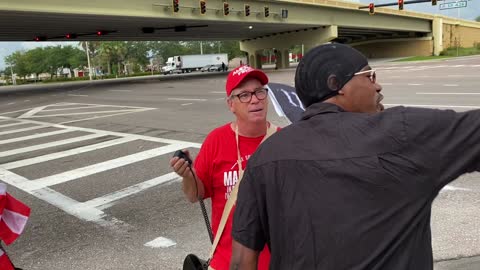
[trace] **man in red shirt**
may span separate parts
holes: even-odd
[[[268,77],[263,72],[244,65],[233,70],[229,73],[226,84],[227,103],[229,110],[235,115],[235,120],[211,131],[207,136],[194,163],[193,173],[197,174],[194,178],[186,160],[175,157],[170,160],[170,165],[183,179],[183,191],[190,202],[196,202],[198,198],[212,198],[212,229],[216,235],[225,205],[239,177],[238,154],[237,147],[239,151],[242,169],[244,170],[248,160],[255,151],[265,136],[269,125],[266,118],[268,106],[268,90],[264,87],[268,82]],[[232,239],[231,235],[232,223],[232,209],[216,249],[210,262],[210,267],[217,270],[229,268],[232,249]],[[258,269],[269,269],[270,253],[266,246],[259,256]],[[238,144],[237,146],[235,129],[238,130]],[[190,159],[189,152],[184,151]]]

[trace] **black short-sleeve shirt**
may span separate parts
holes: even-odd
[[[430,222],[432,202],[441,188],[464,173],[480,170],[480,110],[458,113],[451,111],[398,107],[388,109],[378,114],[365,114],[345,112],[334,104],[320,103],[308,107],[302,120],[283,129],[263,143],[250,160],[240,186],[233,223],[232,235],[235,240],[249,248],[260,251],[266,242],[271,250],[271,269],[335,269],[389,269],[433,269]]]

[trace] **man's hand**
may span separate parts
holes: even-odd
[[[175,157],[174,157],[170,159],[170,165],[173,169],[180,177],[185,178],[193,178],[191,170],[187,167],[189,166],[188,162],[181,158]],[[183,152],[187,155],[190,160],[192,160],[188,150],[184,149]]]
[[[259,252],[248,248],[239,243],[233,239],[232,242],[232,255],[230,267],[230,270],[256,270],[257,268]]]
[[[191,203],[196,202],[200,198],[204,198],[204,186],[201,180],[196,177],[195,173],[194,168],[189,168],[189,163],[182,158],[174,157],[170,159],[169,164],[178,175],[183,178],[182,187],[183,191],[187,198]],[[192,160],[188,150],[182,150],[189,159]]]

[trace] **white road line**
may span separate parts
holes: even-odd
[[[90,106],[76,107],[70,107],[57,109],[53,109],[43,110],[43,112],[59,111],[66,110],[71,110],[82,109],[86,109],[102,107],[109,107],[109,105],[98,105],[94,106]]]
[[[167,98],[168,100],[179,101],[207,101],[207,99],[197,99],[181,98]]]
[[[412,86],[420,86],[424,84],[410,83],[407,85]]]
[[[21,176],[6,170],[0,168],[0,179],[4,182],[12,186],[14,186],[25,191],[34,196],[53,205],[66,212],[83,220],[95,222],[103,226],[114,226],[118,225],[118,222],[104,220],[105,214],[103,211],[85,206],[83,204],[68,197],[49,188],[27,190],[26,187],[29,187],[35,183]]]
[[[161,247],[159,248],[165,248],[173,246],[177,245],[176,244],[173,240],[167,238],[161,237],[159,237],[143,245],[145,246],[155,248]]]
[[[463,67],[466,65],[451,65],[453,66],[449,66],[452,67]]]
[[[18,154],[23,153],[39,150],[52,147],[68,144],[82,141],[96,138],[104,136],[105,135],[99,134],[91,134],[87,135],[63,140],[46,143],[22,148],[19,148],[12,150],[0,152],[0,157],[4,157]]]
[[[135,138],[130,138],[121,138],[103,142],[89,145],[75,148],[64,151],[26,159],[10,162],[11,163],[0,164],[0,168],[8,169],[9,170],[22,167],[28,166],[30,165],[48,161],[79,154],[97,150],[108,147],[129,142],[136,140]]]
[[[71,149],[64,151],[44,155],[26,159],[3,164],[0,164],[0,168],[9,169],[13,169],[39,163],[53,160],[65,157],[83,153],[113,146],[125,143],[136,140],[135,138],[124,137],[126,138],[120,138],[102,142],[100,143],[85,146]]]
[[[101,118],[108,117],[116,116],[126,114],[140,112],[149,111],[147,110],[152,110],[155,108],[146,108],[144,109],[138,109],[131,111],[132,110],[126,111],[124,111],[120,113],[104,115],[102,116],[96,116],[88,118],[84,118],[75,120],[68,121],[57,123],[61,125],[65,124],[90,120]]]
[[[437,92],[438,93],[430,92],[418,92],[415,94],[420,95],[480,95],[480,93],[453,93]]]
[[[30,102],[30,100],[24,100],[24,102]]]
[[[452,87],[456,87],[460,85],[456,84],[443,84],[443,86]]]
[[[0,128],[8,127],[13,126],[25,124],[26,123],[18,122],[17,123],[13,123],[2,125],[0,125]]]
[[[87,112],[69,113],[62,114],[44,115],[34,115],[28,118],[37,118],[48,117],[65,116],[78,115],[93,114],[97,114],[101,113],[101,114],[105,113],[109,113],[128,112],[133,112],[138,111],[138,109],[135,109],[131,110],[123,110],[105,111],[101,111]]]
[[[71,105],[90,105],[94,106],[103,105],[111,107],[117,107],[126,108],[124,107],[139,109],[156,109],[154,108],[145,107],[127,106],[117,105],[99,104],[81,103],[67,103],[59,105],[56,106],[60,106]],[[48,106],[52,106],[54,105],[50,105]]]
[[[37,107],[32,109],[32,110],[26,112],[17,118],[28,118],[37,113],[41,111],[47,107],[48,106],[40,106],[42,107]]]
[[[75,126],[67,126],[60,124],[54,124],[33,120],[26,119],[22,119],[22,122],[35,124],[40,125],[43,127],[51,127],[63,129],[68,129],[87,132],[92,133],[96,133],[106,135],[110,135],[120,137],[128,137],[143,140],[168,144],[183,144],[189,147],[200,148],[202,144],[177,140],[153,137],[142,135],[133,134],[117,132],[100,130],[88,128],[79,127]],[[14,118],[5,117],[0,115],[0,119],[4,119],[15,120]],[[0,135],[4,135],[1,133],[0,131]]]
[[[69,132],[73,132],[75,130],[71,130],[63,129],[64,130],[59,130],[50,132],[40,133],[37,134],[20,137],[5,140],[1,140],[0,142],[0,146],[2,144],[6,144],[16,142],[33,139],[50,136],[61,134]]]
[[[173,144],[129,155],[111,160],[80,168],[54,175],[41,178],[34,181],[36,185],[32,185],[32,188],[36,189],[40,187],[46,187],[63,183],[91,175],[120,167],[141,161],[172,152],[173,152],[179,149],[183,149],[189,146],[188,144]]]
[[[56,104],[47,105],[50,107],[51,106],[67,106],[71,105],[80,104],[78,103],[62,102],[58,103],[54,103]]]
[[[10,102],[12,103],[8,103],[7,105],[12,105],[16,103],[14,102]]]
[[[194,103],[185,103],[183,104],[180,105],[182,106],[192,105]]]
[[[28,109],[23,109],[19,110],[6,112],[2,113],[0,113],[0,115],[3,115],[10,114],[18,112],[27,111],[32,109],[34,108],[26,108]]]
[[[132,92],[132,90],[109,90],[107,91],[118,92]]]
[[[435,108],[453,108],[472,109],[480,109],[480,106],[473,106],[455,105],[442,105],[424,104],[382,104],[385,106],[392,107],[397,106],[416,107]]]
[[[84,95],[72,94],[68,94],[68,96],[79,97],[88,97],[88,95]]]
[[[47,125],[43,124],[43,125],[36,126],[25,128],[13,130],[6,131],[0,132],[0,135],[4,135],[9,134],[20,132],[27,131],[49,127],[51,125]]]
[[[94,207],[102,210],[111,207],[116,201],[143,191],[152,187],[169,182],[180,178],[175,172],[172,172],[155,178],[123,189],[106,195],[101,197],[96,198],[89,201],[84,202],[85,205],[89,207]]]

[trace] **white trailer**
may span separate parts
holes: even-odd
[[[202,55],[187,55],[168,57],[166,64],[163,68],[162,66],[162,71],[164,74],[181,73],[191,72],[199,69],[206,66],[215,65],[221,65],[223,62],[227,67],[228,63],[228,54],[204,54]]]

